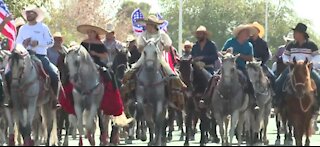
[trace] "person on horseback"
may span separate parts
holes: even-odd
[[[103,42],[108,52],[108,54],[106,62],[108,67],[111,67],[113,63],[114,59],[115,58],[117,53],[124,48],[123,43],[117,40],[116,41],[115,34],[115,29],[113,25],[111,24],[107,24],[105,39]]]
[[[183,53],[182,58],[188,59],[188,58],[192,56],[191,53],[193,45],[193,43],[188,40],[186,40],[184,44]]]
[[[276,72],[277,65],[277,61],[282,60],[282,56],[285,50],[286,50],[286,46],[292,41],[294,41],[293,34],[293,32],[290,32],[286,35],[288,36],[283,36],[283,38],[285,42],[285,44],[278,47],[277,51],[276,52],[272,58],[273,63],[274,62],[272,66],[272,71],[275,72]]]
[[[163,31],[158,29],[159,25],[163,24],[164,22],[163,20],[159,20],[155,15],[151,15],[145,20],[138,20],[139,23],[141,23],[146,26],[146,31],[141,34],[137,39],[137,46],[139,51],[142,52],[147,42],[144,41],[151,39],[156,39],[160,38],[160,42],[158,44],[159,49],[162,51],[170,51],[170,50],[172,46],[172,41],[170,37]],[[169,65],[162,56],[159,56],[159,59],[164,71],[166,75],[172,77],[172,81],[175,81],[177,87],[187,88],[186,87],[186,86],[171,68]],[[130,71],[126,72],[123,82],[124,87],[129,87],[125,85],[129,84],[129,82],[128,81],[132,79],[135,72],[143,64],[144,60],[144,55],[142,54],[138,61],[134,64]]]
[[[59,91],[59,76],[57,67],[53,64],[50,61],[47,56],[47,49],[52,46],[53,46],[54,42],[53,38],[48,27],[48,26],[43,23],[42,22],[45,16],[44,12],[41,9],[34,5],[28,7],[22,12],[22,16],[26,19],[28,23],[22,26],[21,27],[18,34],[16,42],[16,44],[21,44],[28,50],[31,55],[31,56],[36,62],[40,64],[41,61],[43,68],[48,75],[49,75],[50,81],[51,86],[55,95],[57,95]]]
[[[260,24],[258,22],[254,22],[253,24],[252,22],[253,27],[257,30],[251,37],[249,40],[249,41],[253,46],[254,54],[254,58],[261,61],[262,62],[261,65],[264,71],[268,77],[271,83],[272,88],[274,89],[275,77],[274,73],[272,72],[270,68],[266,65],[271,56],[271,52],[268,47],[267,43],[262,38],[264,34],[264,27]]]
[[[315,68],[319,68],[320,56],[319,51],[317,46],[314,42],[309,39],[309,36],[307,32],[307,27],[306,25],[302,23],[298,23],[295,28],[292,28],[294,35],[294,41],[292,41],[286,46],[286,50],[282,56],[284,64],[285,63],[291,62],[294,57],[295,57],[297,61],[299,60],[303,60],[303,62],[306,58],[313,63],[313,68],[311,71],[310,75],[311,77],[314,81],[317,87],[320,87],[320,78],[319,74],[315,71]],[[275,106],[279,106],[283,99],[282,98],[285,92],[283,90],[284,85],[286,82],[290,70],[288,66],[283,72],[276,80],[276,94],[274,104],[275,102]],[[320,88],[317,88],[318,100],[319,98]]]
[[[61,33],[59,32],[57,32],[53,34],[54,40],[54,45],[48,49],[47,53],[48,55],[49,60],[55,65],[57,66],[58,62],[58,60],[61,54],[65,54],[67,50],[67,49],[63,44],[63,37]]]
[[[127,42],[127,47],[129,51],[130,55],[129,60],[129,66],[131,67],[132,64],[136,63],[139,59],[141,55],[141,54],[138,50],[136,43],[136,38],[132,35],[128,35],[126,40]]]
[[[192,57],[194,61],[200,61],[206,64],[205,68],[209,73],[213,74],[215,70],[220,68],[221,65],[218,57],[218,53],[217,48],[215,42],[209,40],[208,38],[210,34],[210,32],[203,26],[199,26],[196,31],[195,34],[198,41],[193,45],[191,53]]]
[[[235,36],[231,38],[226,41],[222,49],[222,52],[228,52],[232,50],[234,55],[235,54],[240,54],[238,58],[236,60],[237,69],[239,69],[246,76],[246,80],[248,84],[248,87],[246,87],[246,92],[255,98],[254,93],[253,85],[252,84],[249,80],[249,76],[246,69],[246,62],[249,62],[254,60],[254,53],[253,46],[249,41],[249,39],[251,35],[256,33],[257,31],[252,25],[246,24],[248,25],[240,25],[233,30],[233,35]],[[258,105],[257,107],[256,105],[255,109],[259,109]]]

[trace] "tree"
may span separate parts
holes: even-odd
[[[212,32],[211,39],[217,42],[218,48],[222,48],[226,40],[232,36],[231,32],[233,28],[240,24],[247,24],[256,21],[263,25],[264,25],[265,11],[265,0],[255,0],[251,1],[247,0],[228,1],[222,0],[184,0],[183,7],[183,36],[184,40],[188,39],[189,40],[196,41],[192,33],[193,33],[200,24],[206,26],[208,30]],[[273,52],[276,48],[284,43],[282,37],[292,30],[289,29],[293,27],[299,22],[304,22],[310,25],[309,21],[298,18],[294,11],[289,6],[292,0],[279,0],[277,4],[273,3],[269,3],[269,34],[268,43]],[[177,11],[179,8],[179,1],[161,0],[161,4],[163,8],[167,8],[163,11],[165,17],[170,23],[169,29],[169,34],[174,42],[174,46],[178,46],[178,20],[179,12]],[[309,34],[313,37],[313,33]]]
[[[17,17],[21,16],[21,11],[22,11],[24,7],[28,6],[30,4],[34,4],[40,7],[41,6],[50,6],[52,1],[50,0],[4,0],[4,2],[8,5],[9,9],[13,15]]]

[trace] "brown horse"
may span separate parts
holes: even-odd
[[[288,118],[289,123],[293,125],[295,141],[297,146],[302,146],[302,138],[305,133],[306,137],[305,145],[309,147],[310,143],[309,137],[312,133],[311,128],[311,120],[313,115],[316,110],[315,104],[316,104],[315,96],[315,92],[316,88],[314,81],[310,78],[310,70],[312,65],[307,59],[303,62],[298,61],[298,63],[294,57],[293,62],[294,63],[290,63],[291,74],[289,74],[289,82],[285,85],[290,88],[292,92],[286,92],[283,106],[279,107],[282,109],[287,109],[288,113],[282,114],[280,115]]]

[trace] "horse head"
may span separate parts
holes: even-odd
[[[312,87],[310,73],[312,67],[312,63],[308,61],[307,57],[305,60],[306,61],[297,61],[295,57],[293,59],[293,63],[290,63],[291,75],[290,73],[292,87],[294,91],[298,98],[303,98],[303,96],[314,90]]]
[[[240,55],[241,54],[238,54],[234,56],[232,53],[233,52],[228,52],[222,56],[222,65],[221,69],[222,73],[222,79],[224,79],[226,83],[231,83],[233,78],[234,78],[234,75],[237,75],[236,60]]]
[[[0,50],[0,69],[1,71],[6,68],[6,67],[10,61],[9,61],[11,57],[12,53],[10,51],[6,50]]]
[[[146,47],[145,45],[143,52],[144,58],[144,65],[146,69],[146,70],[150,71],[154,71],[159,69],[160,67],[159,61],[161,54],[159,47],[158,49],[158,44],[160,40],[160,38],[156,39],[152,38],[148,40],[146,40],[144,39],[146,43]]]
[[[187,57],[184,57],[180,58],[179,65],[179,69],[181,78],[184,83],[189,87],[192,82],[192,75],[193,73],[192,60],[191,56]]]
[[[31,63],[32,61],[29,53],[22,44],[17,44],[13,50],[11,56],[11,62],[10,62],[12,74],[12,80],[19,80],[24,77],[22,77],[24,73],[26,73],[25,69],[26,70],[30,70],[32,65]]]
[[[246,67],[248,74],[250,82],[254,83],[253,84],[258,82],[262,80],[264,78],[265,78],[261,65],[262,62],[260,61],[253,61],[251,62],[247,62]]]

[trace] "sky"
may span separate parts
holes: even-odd
[[[320,7],[319,9],[320,4],[320,0],[292,0],[293,4],[293,7],[299,17],[309,19],[313,24],[313,26],[309,26],[314,30],[320,35]],[[161,11],[161,7],[159,4],[158,0],[133,0],[131,1],[140,2],[144,2],[148,3],[152,6],[152,10],[155,11]]]

